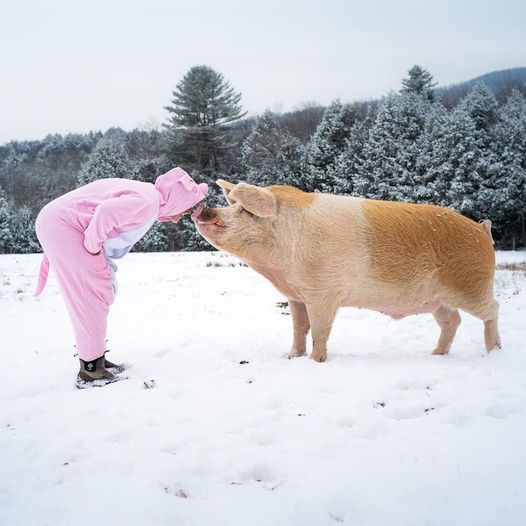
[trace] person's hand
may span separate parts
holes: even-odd
[[[95,256],[99,255],[101,254],[101,250],[100,249],[97,253],[93,253],[88,251],[90,255]]]

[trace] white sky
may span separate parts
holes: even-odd
[[[429,69],[441,86],[458,82],[498,69],[526,66],[526,2],[522,0],[481,1],[367,0],[257,0],[142,0],[0,0],[0,144],[13,139],[38,139],[49,133],[83,132],[117,126],[127,129],[165,121],[172,90],[191,65],[206,64],[221,72],[243,96],[242,104],[253,115],[267,108],[289,111],[309,100],[325,104],[338,97],[345,101],[377,97],[400,87],[400,81],[415,62]]]

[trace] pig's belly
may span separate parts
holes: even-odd
[[[441,305],[440,301],[435,300],[420,303],[407,305],[398,303],[396,304],[388,302],[384,303],[350,302],[350,306],[377,311],[394,319],[401,319],[408,316],[435,312]]]

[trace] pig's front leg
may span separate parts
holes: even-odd
[[[292,348],[289,354],[289,359],[305,355],[306,351],[306,338],[310,328],[310,322],[305,304],[298,302],[289,299],[289,305],[291,310],[293,325],[293,341]]]
[[[329,303],[307,304],[307,309],[308,315],[311,325],[313,343],[313,347],[311,355],[311,359],[320,362],[326,361],[327,355],[327,343],[335,317],[338,308]]]

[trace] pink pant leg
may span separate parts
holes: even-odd
[[[83,246],[84,234],[62,220],[56,211],[44,209],[39,216],[36,223],[37,236],[47,256],[66,304],[73,327],[79,356],[87,362],[104,355],[108,313],[114,294],[107,259],[103,253],[96,256],[89,254]]]

